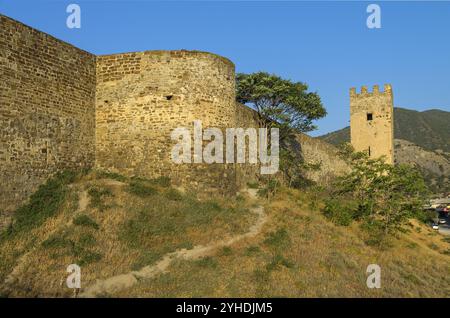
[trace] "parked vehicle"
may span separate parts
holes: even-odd
[[[448,209],[447,205],[438,205],[440,206],[436,207],[436,212],[442,213],[440,212],[448,213],[449,211],[449,207]]]

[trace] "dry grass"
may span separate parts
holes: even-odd
[[[258,237],[241,242],[233,246],[225,253],[220,250],[206,262],[192,261],[176,261],[167,272],[113,296],[178,297],[450,297],[449,256],[444,253],[449,247],[449,242],[416,221],[408,228],[408,232],[391,241],[391,246],[382,250],[364,244],[365,235],[356,224],[350,227],[338,227],[328,221],[320,214],[319,207],[311,208],[311,200],[316,199],[313,194],[284,189],[266,207],[270,219],[263,231]],[[382,269],[382,289],[370,289],[366,287],[366,267],[373,263],[379,264]]]
[[[131,297],[415,297],[450,297],[449,241],[416,221],[412,221],[406,232],[392,241],[390,247],[382,249],[366,246],[364,234],[356,224],[346,227],[336,226],[321,215],[317,194],[283,189],[269,202],[262,200],[269,218],[262,232],[255,237],[242,240],[231,246],[218,249],[214,255],[194,261],[175,260],[166,272],[151,279],[141,281],[133,287],[108,296]],[[189,195],[183,194],[170,187],[165,180],[160,181],[139,179],[129,180],[120,176],[91,173],[73,184],[60,210],[38,227],[0,244],[0,280],[9,277],[9,282],[2,292],[9,297],[26,296],[69,297],[72,293],[65,287],[66,267],[73,263],[82,263],[82,285],[88,286],[98,279],[105,279],[152,263],[166,253],[182,247],[188,248],[198,244],[206,244],[247,230],[256,218],[247,209],[251,203],[245,199],[200,201]],[[377,290],[366,288],[366,267],[374,262],[382,267],[382,288]],[[91,202],[78,205],[86,192]]]
[[[54,297],[71,296],[71,292],[65,285],[66,269],[69,264],[76,263],[82,267],[82,284],[89,285],[96,280],[131,271],[153,263],[164,254],[182,247],[188,248],[194,245],[207,243],[218,238],[222,238],[245,231],[255,218],[245,207],[245,202],[237,200],[225,200],[219,198],[213,201],[200,201],[191,195],[185,195],[170,187],[165,180],[125,180],[117,176],[113,179],[103,179],[109,175],[91,173],[70,186],[70,190],[66,200],[56,215],[47,219],[43,224],[32,231],[9,239],[0,246],[1,263],[0,276],[3,282],[7,277],[9,282],[2,287],[2,295],[11,297],[24,296]],[[83,209],[79,205],[79,198],[88,192],[89,202]],[[151,187],[152,191],[147,191],[145,187]]]

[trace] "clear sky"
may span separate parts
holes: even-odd
[[[316,122],[320,129],[310,134],[318,135],[345,127],[349,124],[349,88],[355,86],[391,83],[393,87],[395,106],[419,110],[437,108],[450,111],[450,1],[353,2],[333,1],[308,2],[302,1],[159,1],[150,0],[126,1],[104,0],[91,1],[73,0],[69,1],[61,0],[26,1],[22,0],[0,0],[0,12],[4,14],[95,54],[108,54],[122,52],[162,49],[186,49],[208,51],[228,57],[235,63],[237,72],[267,71],[296,81],[306,82],[311,90],[318,92],[328,112],[327,117]],[[81,29],[69,29],[66,25],[66,6],[72,2],[81,6]],[[381,8],[381,29],[369,29],[366,25],[367,16],[366,9],[369,3],[378,3]]]

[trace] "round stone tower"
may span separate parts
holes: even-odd
[[[227,59],[211,53],[180,50],[182,51],[152,51],[118,54],[97,57],[96,75],[97,79],[96,98],[96,167],[130,176],[134,175],[151,178],[162,176],[169,176],[174,182],[188,187],[192,186],[206,190],[234,191],[235,183],[235,175],[234,166],[230,164],[174,163],[171,158],[171,151],[176,142],[171,140],[171,133],[175,128],[186,127],[192,132],[194,120],[202,121],[203,128],[212,127],[224,128],[234,127],[236,120],[235,87],[234,64]]]

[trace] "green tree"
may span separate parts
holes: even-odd
[[[239,73],[236,77],[236,94],[238,102],[249,105],[258,112],[261,125],[269,128],[274,127],[280,128],[280,137],[283,138],[292,130],[299,132],[308,132],[317,128],[313,125],[313,121],[321,118],[326,115],[326,111],[321,102],[319,95],[314,92],[308,92],[308,86],[301,82],[294,82],[266,72],[256,72],[258,73],[247,74]]]
[[[353,152],[351,147],[347,144],[341,148],[340,154],[347,161],[351,168],[349,173],[337,179],[332,188],[331,201],[327,204],[326,213],[337,219],[336,214],[343,213],[347,218],[350,214],[353,219],[361,219],[365,228],[370,230],[375,240],[380,240],[400,230],[409,217],[421,217],[423,201],[427,193],[427,189],[421,173],[416,169],[407,165],[395,165],[387,164],[383,158],[370,158],[366,152]],[[330,206],[331,202],[336,202],[337,198],[339,202],[350,201],[355,204],[347,204],[343,211],[333,211]]]
[[[280,167],[287,182],[291,186],[298,186],[308,184],[307,180],[303,176],[304,171],[309,169],[310,165],[304,162],[299,151],[292,150],[300,147],[295,139],[295,133],[312,131],[317,127],[313,125],[313,121],[321,118],[326,115],[326,111],[321,102],[319,95],[314,92],[308,92],[308,86],[301,82],[294,82],[266,72],[258,72],[251,74],[237,74],[236,79],[236,94],[238,102],[248,105],[257,111],[259,119],[259,126],[264,127],[271,128],[275,127],[279,129],[281,151],[280,152]]]

